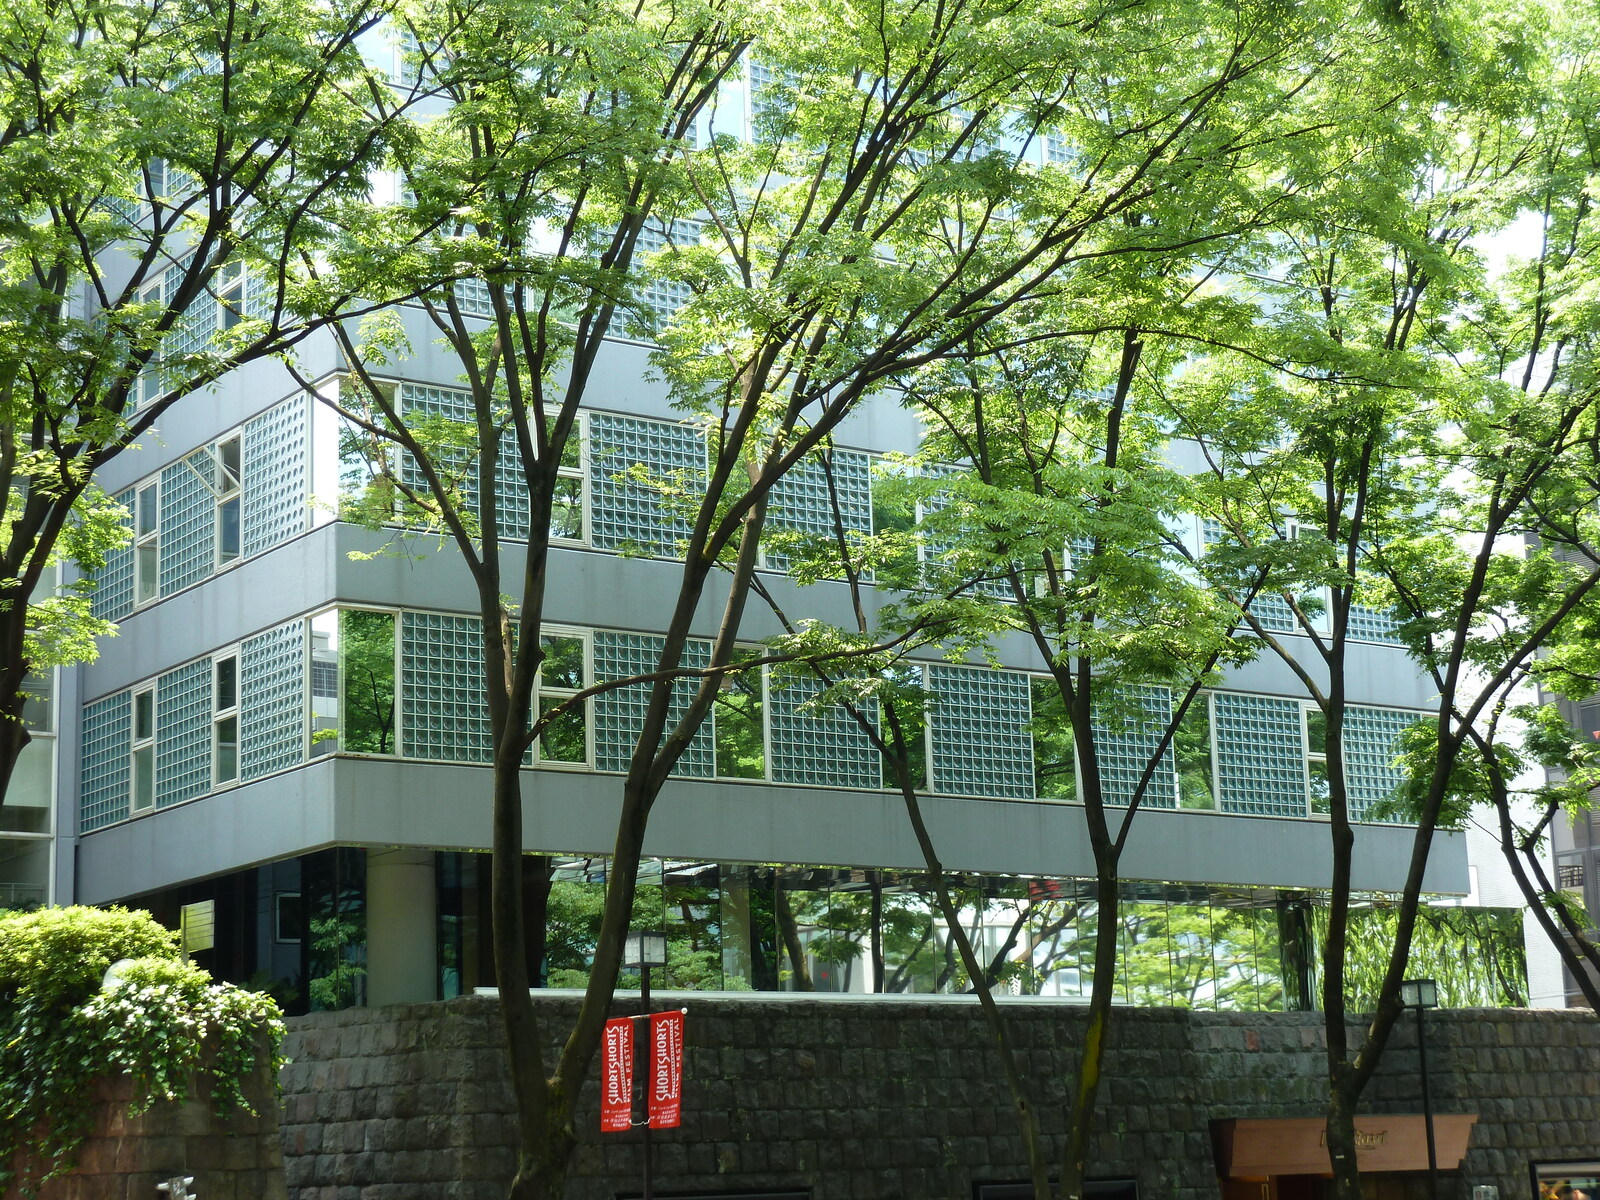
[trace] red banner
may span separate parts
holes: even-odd
[[[650,1042],[650,1071],[648,1099],[648,1123],[651,1128],[673,1128],[681,1125],[681,1100],[683,1052],[684,1013],[681,1009],[651,1014],[649,1030]]]
[[[632,1102],[634,1046],[631,1017],[607,1019],[603,1032],[600,1127],[602,1132],[627,1131],[632,1125]]]

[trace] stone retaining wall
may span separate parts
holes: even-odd
[[[808,1187],[814,1200],[970,1200],[974,1182],[1020,1179],[1026,1174],[1006,1095],[977,1005],[971,1002],[884,997],[862,1002],[685,996],[688,1014],[683,1128],[656,1133],[658,1194]],[[505,1085],[496,1000],[468,998],[446,1003],[315,1015],[290,1021],[283,1125],[290,1194],[298,1200],[501,1200],[513,1165],[509,1090]],[[1324,1038],[1317,1014],[1217,1013],[1180,1010],[1117,1010],[1110,1044],[1091,1174],[1137,1177],[1142,1200],[1218,1200],[1208,1122],[1213,1118],[1321,1115]],[[1435,1110],[1481,1114],[1462,1171],[1441,1188],[1441,1200],[1457,1200],[1471,1184],[1497,1184],[1502,1200],[1528,1200],[1528,1161],[1600,1156],[1600,1022],[1587,1013],[1485,1010],[1429,1013],[1429,1062]],[[1041,1124],[1058,1150],[1063,1116],[1057,1097],[1079,1047],[1085,1013],[1069,1005],[1007,1003],[1017,1046],[1037,1087]],[[591,1080],[578,1107],[579,1144],[568,1196],[588,1200],[639,1194],[638,1134],[599,1134],[597,1087]],[[1366,1098],[1371,1112],[1420,1112],[1414,1021],[1405,1019]],[[564,1030],[577,1006],[569,998],[540,998],[552,1027]]]
[[[193,1194],[200,1200],[286,1200],[282,1139],[269,1068],[264,1055],[259,1069],[242,1090],[257,1114],[240,1111],[223,1116],[213,1112],[208,1081],[203,1076],[191,1081],[191,1099],[182,1103],[159,1102],[136,1116],[129,1111],[136,1092],[126,1076],[99,1081],[94,1088],[92,1129],[80,1150],[75,1169],[38,1189],[36,1200],[162,1200],[156,1186],[176,1176],[194,1177]],[[6,1189],[3,1200],[20,1200],[20,1189]]]

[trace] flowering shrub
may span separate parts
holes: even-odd
[[[27,1196],[44,1181],[70,1169],[92,1119],[92,1084],[99,1079],[124,1073],[134,1081],[136,1112],[159,1100],[182,1100],[196,1074],[208,1075],[218,1111],[248,1107],[240,1086],[254,1072],[263,1038],[276,1066],[283,1028],[276,1004],[267,996],[211,981],[210,975],[183,958],[175,936],[144,913],[74,907],[0,918],[0,1190],[15,1184]],[[100,988],[107,967],[125,958],[130,960],[111,987]],[[20,1177],[22,1151],[31,1157],[28,1178]]]

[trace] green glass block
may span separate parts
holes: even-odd
[[[295,621],[244,641],[240,649],[240,706],[241,778],[248,780],[287,768],[302,761],[305,720],[306,627],[304,621]]]
[[[529,534],[528,511],[529,500],[521,456],[508,414],[498,414],[502,428],[495,484],[498,532],[501,537],[525,539]],[[407,383],[402,385],[400,401],[404,411],[438,416],[465,426],[473,433],[472,442],[476,446],[476,413],[471,393],[464,389]],[[465,449],[456,454],[440,455],[439,464],[447,473],[463,476],[466,503],[476,514],[481,485],[473,459],[476,451]],[[408,485],[426,495],[427,486],[421,473],[409,456],[402,456],[402,477]]]
[[[242,437],[241,522],[242,554],[248,558],[307,530],[309,518],[309,454],[306,399],[298,396],[255,417],[245,424]]]
[[[955,543],[924,530],[919,534],[924,561],[967,573],[971,568],[964,563]],[[987,575],[970,583],[970,588],[975,593],[1008,602],[1014,601],[1015,596],[1009,579],[992,577],[993,573],[1002,569],[996,564],[985,564]],[[920,502],[924,521],[931,516],[936,517],[950,508],[953,499],[946,493],[942,491],[924,495]],[[922,474],[934,478],[952,477],[962,473],[958,468],[930,466],[922,468]]]
[[[769,691],[769,703],[771,776],[775,781],[819,786],[875,789],[881,786],[881,755],[853,716],[837,705],[814,711],[804,706],[823,689],[821,683],[811,678],[774,678]]]
[[[473,617],[407,612],[401,617],[402,667],[401,706],[405,757],[480,764],[492,758],[491,734],[484,690],[481,620]]]
[[[129,692],[120,692],[85,706],[82,721],[82,748],[80,773],[79,831],[85,833],[129,816],[131,710]]]
[[[606,691],[594,699],[596,770],[626,772],[647,713],[650,684],[635,684]],[[593,642],[594,676],[597,683],[650,673],[657,670],[665,639],[650,635],[596,631]],[[711,723],[708,719],[695,734],[673,771],[676,775],[706,778],[716,775],[716,755]],[[682,679],[675,684],[667,729],[686,712],[699,681]],[[711,643],[691,640],[685,649],[683,666],[703,669],[711,662]]]
[[[648,256],[668,247],[668,225],[653,217],[641,227],[636,244],[634,261],[643,275],[637,291],[639,317],[651,328],[659,328],[693,297],[693,291],[686,283],[662,278],[646,266],[645,261]],[[671,242],[680,248],[697,244],[700,238],[702,222],[688,219],[679,219],[671,223]]]
[[[1353,640],[1402,646],[1393,614],[1360,605],[1351,605],[1347,627],[1348,637]]]
[[[941,665],[931,666],[930,671],[933,791],[947,794],[1032,799],[1034,795],[1033,756],[1030,732],[1029,679],[1024,673],[981,668]]]
[[[691,532],[689,524],[676,512],[661,488],[693,494],[704,491],[706,452],[700,433],[687,425],[597,413],[590,420],[592,518],[591,539],[595,548],[665,557],[678,557]]]
[[[1124,689],[1117,698],[1118,713],[1097,711],[1092,720],[1103,798],[1108,805],[1127,805],[1132,801],[1139,782],[1153,760],[1171,718],[1171,693],[1164,687],[1143,686]],[[1170,743],[1154,769],[1140,801],[1141,807],[1174,808],[1177,803],[1175,770]]]
[[[1271,816],[1298,817],[1307,814],[1306,782],[1301,727],[1301,705],[1293,700],[1219,692],[1214,696],[1213,721],[1220,806],[1226,812]]]
[[[1379,817],[1370,814],[1374,805],[1391,797],[1404,780],[1404,774],[1392,764],[1399,747],[1398,738],[1402,732],[1429,715],[1419,712],[1408,712],[1351,705],[1346,708],[1344,726],[1345,775],[1352,820],[1400,823],[1404,819],[1398,815]]]
[[[116,495],[116,502],[128,509],[130,516],[121,522],[129,541],[106,554],[106,566],[98,573],[98,585],[91,597],[91,610],[94,616],[102,620],[119,621],[133,611],[134,557],[131,543],[132,531],[132,511],[136,495],[132,489]]]
[[[156,737],[155,762],[156,805],[163,808],[211,791],[211,699],[212,667],[209,659],[203,659],[159,676],[156,687]]]
[[[832,488],[822,463],[813,458],[805,459],[773,485],[767,520],[768,530],[792,531],[809,538],[822,539],[831,545],[836,542],[835,502],[845,531],[869,535],[872,531],[872,506],[870,480],[870,455],[856,451],[832,450]],[[775,570],[788,570],[788,558],[782,552],[765,550],[766,565]]]
[[[159,533],[159,589],[163,596],[207,578],[215,569],[215,540],[216,518],[215,494],[207,482],[211,468],[210,455],[200,452],[165,469],[161,475]]]

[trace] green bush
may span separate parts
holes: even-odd
[[[208,1075],[219,1112],[246,1105],[240,1086],[254,1070],[263,1041],[275,1060],[283,1029],[278,1008],[269,997],[219,983],[183,957],[176,936],[142,912],[75,907],[50,909],[0,918],[0,1190],[16,1185],[25,1197],[46,1180],[70,1169],[92,1118],[92,1086],[97,1079],[126,1073],[135,1082],[135,1112],[156,1100],[183,1100],[196,1073]],[[131,959],[116,984],[103,990],[100,984],[110,964]],[[18,1156],[24,1153],[32,1160],[25,1169]]]

